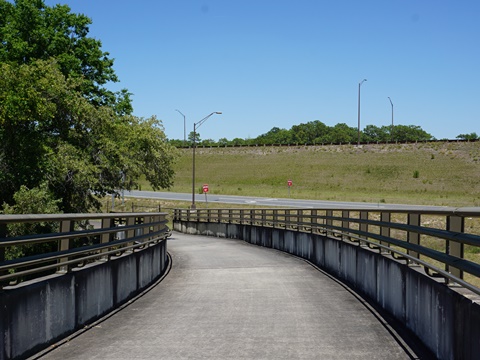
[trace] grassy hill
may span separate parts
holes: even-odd
[[[203,184],[208,182],[211,193],[217,194],[262,196],[267,197],[289,197],[287,180],[292,179],[291,198],[369,202],[459,206],[480,206],[480,142],[433,142],[413,144],[375,144],[358,147],[353,145],[293,146],[272,147],[268,146],[232,148],[196,148],[196,187],[200,193]],[[176,192],[191,192],[192,162],[192,149],[182,149],[175,168],[176,174],[175,186],[170,190]]]

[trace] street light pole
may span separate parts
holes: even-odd
[[[393,138],[394,131],[394,114],[393,103],[390,97],[388,97],[389,100],[391,104],[391,116],[392,120],[391,129],[391,140],[393,143],[394,137]]]
[[[192,201],[191,208],[192,210],[196,209],[195,200],[195,160],[196,138],[196,129],[202,125],[208,118],[215,114],[222,114],[222,112],[212,112],[204,118],[196,123],[194,123],[193,140],[193,144],[192,149],[193,147],[192,166]]]
[[[186,118],[184,114],[180,111],[178,109],[174,109],[178,112],[183,116],[184,120],[184,147],[186,144]]]
[[[362,83],[368,80],[366,79],[364,79],[359,83],[358,88],[358,147],[360,144],[360,90]]]

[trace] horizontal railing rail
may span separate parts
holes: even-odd
[[[135,252],[165,239],[169,233],[167,225],[166,213],[120,213],[98,214],[65,214],[23,215],[0,215],[0,284],[3,288],[8,285],[13,285],[19,282],[54,273],[64,274],[76,267],[81,267],[97,261],[108,261],[114,257]],[[55,230],[48,233],[17,234],[25,230],[21,224],[32,226],[50,224],[49,228]]]
[[[423,266],[427,275],[443,278],[447,284],[458,284],[480,295],[480,208],[443,208],[437,209],[427,208],[423,211],[417,207],[397,209],[393,206],[374,209],[362,206],[343,208],[336,207],[317,209],[225,209],[174,209],[174,221],[221,223],[241,224],[284,229],[295,231],[308,232],[336,238],[340,241],[346,241],[378,251],[387,256],[406,261],[406,264]]]

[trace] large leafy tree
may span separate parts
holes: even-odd
[[[46,181],[56,199],[61,199],[61,210],[68,212],[86,211],[93,207],[98,207],[96,196],[116,192],[119,188],[130,189],[138,186],[138,179],[143,175],[155,189],[170,187],[173,179],[172,165],[175,155],[174,150],[166,141],[161,122],[155,118],[144,119],[129,115],[119,115],[112,107],[92,105],[77,89],[80,79],[65,79],[55,61],[38,60],[28,65],[1,64],[0,93],[0,102],[4,105],[0,111],[0,194],[2,202],[12,203],[15,193],[23,185],[31,189]]]
[[[50,198],[58,202],[58,210],[66,212],[82,212],[99,207],[98,196],[136,187],[140,177],[144,176],[155,189],[170,187],[173,180],[172,164],[175,156],[174,149],[167,143],[161,122],[154,117],[147,119],[132,117],[129,95],[126,89],[115,96],[103,86],[109,81],[117,80],[112,68],[113,63],[101,49],[98,41],[87,38],[89,19],[81,15],[71,14],[67,6],[46,7],[42,0],[17,0],[14,4],[0,0],[0,124],[0,202],[6,211],[16,205],[16,192],[48,193]]]

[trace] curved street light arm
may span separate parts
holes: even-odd
[[[222,114],[222,112],[213,112],[211,113],[204,118],[199,121],[198,122],[194,124],[196,128],[200,127],[208,118],[215,114]]]
[[[186,143],[186,117],[180,110],[176,109],[174,110],[176,111],[182,115],[184,119],[184,146]]]

